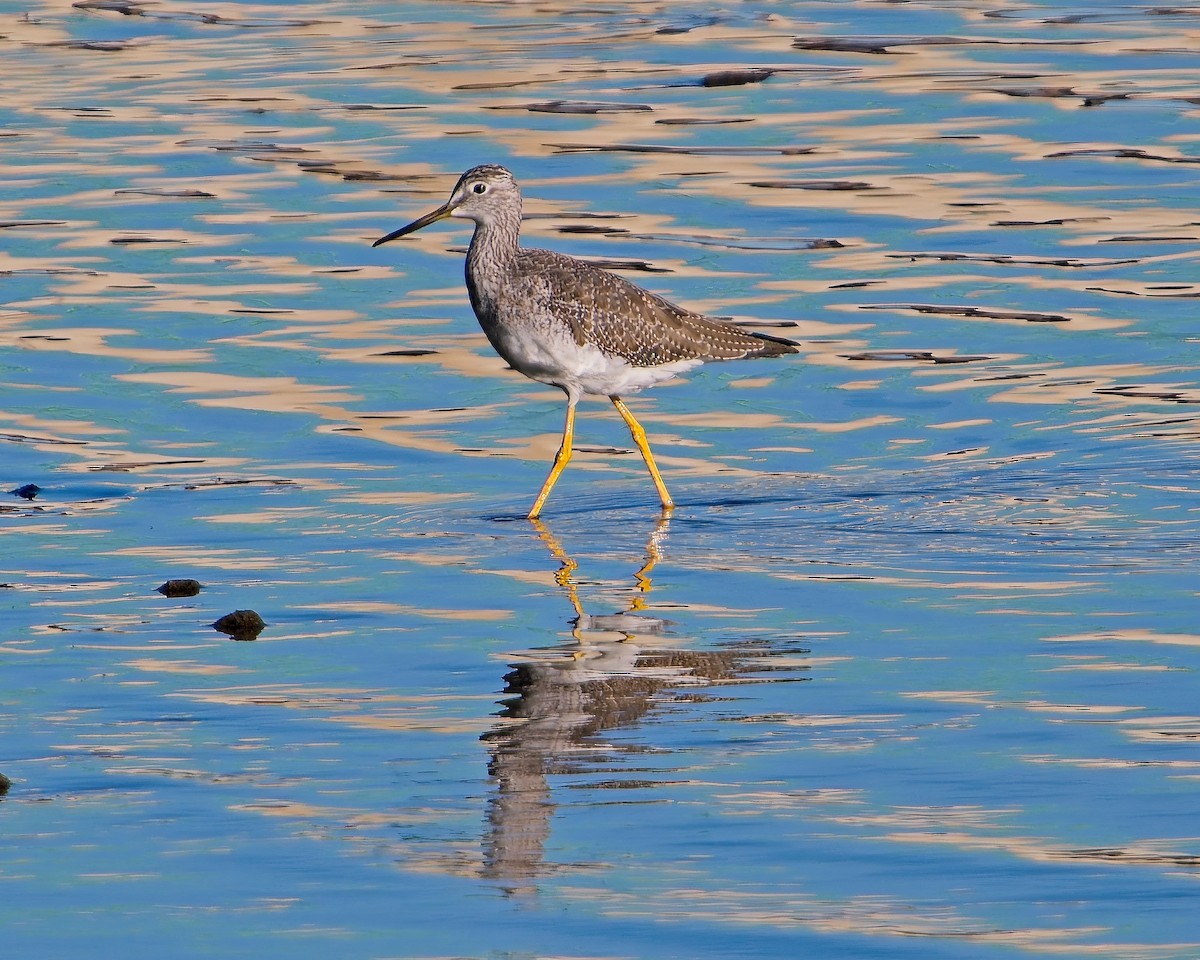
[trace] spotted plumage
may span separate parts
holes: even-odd
[[[466,282],[472,306],[486,336],[502,358],[525,376],[563,389],[568,401],[562,444],[529,517],[536,518],[571,455],[575,407],[583,394],[608,396],[627,424],[655,483],[665,512],[674,506],[659,473],[644,432],[620,398],[676,376],[706,361],[772,356],[796,352],[795,344],[685,310],[604,269],[552,251],[520,247],[522,198],[516,181],[506,168],[489,163],[464,172],[445,205],[374,242],[376,247],[449,216],[474,220],[475,228],[466,259]]]

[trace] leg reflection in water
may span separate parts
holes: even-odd
[[[627,610],[595,615],[586,613],[575,577],[578,565],[542,521],[531,521],[558,566],[554,576],[574,610],[569,644],[516,661],[506,676],[500,723],[483,737],[490,751],[489,773],[496,787],[489,804],[483,854],[485,875],[501,880],[507,892],[530,894],[536,891],[536,878],[563,867],[547,864],[545,850],[555,805],[549,777],[559,774],[585,774],[602,770],[610,783],[624,753],[644,753],[644,747],[618,747],[603,740],[602,731],[635,725],[644,714],[672,699],[697,700],[697,689],[718,684],[765,682],[764,651],[756,641],[721,650],[683,650],[676,636],[669,647],[659,639],[650,647],[646,641],[672,631],[673,623],[646,612],[652,570],[661,561],[670,519],[662,518],[648,536],[644,559],[628,586]]]

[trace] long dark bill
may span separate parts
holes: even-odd
[[[453,206],[448,202],[437,209],[402,227],[374,241],[371,247],[376,247],[417,231],[430,224],[450,216]]]

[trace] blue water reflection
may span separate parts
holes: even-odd
[[[0,215],[0,621],[3,931],[14,956],[259,956],[297,950],[335,957],[986,957],[1046,954],[1187,960],[1200,952],[1195,916],[1197,740],[1195,302],[1194,12],[1184,8],[795,3],[778,9],[437,3],[389,7],[366,1],[283,9],[273,4],[34,6],[0,24],[9,73],[0,124],[8,188]],[[511,166],[527,194],[526,242],[611,263],[673,301],[794,337],[799,358],[713,366],[632,401],[680,507],[664,527],[640,460],[606,403],[581,405],[577,454],[538,528],[520,519],[559,441],[561,397],[504,369],[471,318],[461,280],[465,225],[371,252],[370,239],[441,202],[458,171],[485,160]],[[255,642],[232,641],[211,623],[237,609],[255,609],[267,623]],[[164,598],[155,587],[175,576],[200,580],[197,596]],[[745,83],[703,86],[718,71],[750,70]]]

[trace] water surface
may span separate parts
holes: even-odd
[[[524,4],[236,3],[190,6],[167,2],[31,6],[0,21],[7,80],[0,129],[6,188],[0,207],[0,488],[41,490],[0,499],[0,771],[13,782],[0,807],[5,944],[12,954],[259,957],[297,950],[332,957],[1014,957],[1195,958],[1197,924],[1197,446],[1197,12],[1189,8],[1039,4]],[[648,430],[679,508],[667,523],[621,421],[599,400],[581,405],[577,454],[537,526],[522,519],[559,442],[561,397],[503,368],[471,317],[460,273],[468,226],[449,222],[375,251],[369,241],[441,203],[461,170],[482,161],[508,164],[525,187],[527,241],[605,263],[672,300],[797,340],[799,357],[713,366],[629,402]],[[237,609],[256,609],[268,626],[242,643],[210,627]],[[182,576],[204,584],[194,598],[165,598],[154,588]]]

